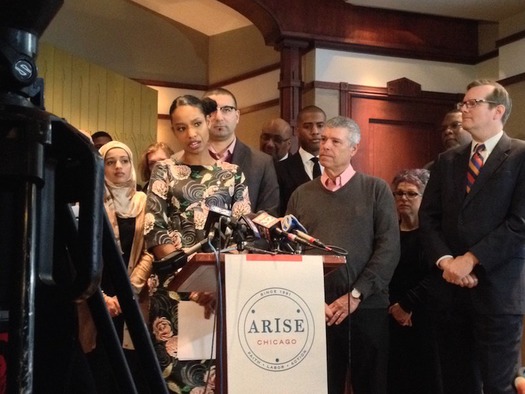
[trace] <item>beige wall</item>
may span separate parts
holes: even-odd
[[[270,119],[275,118],[280,116],[280,109],[277,105],[273,107],[267,108],[259,111],[247,113],[241,115],[239,124],[237,128],[237,136],[245,143],[258,150],[259,148],[259,140],[262,124]]]
[[[280,54],[271,47],[266,46],[262,36],[255,26],[247,27],[210,37],[209,40],[209,63],[208,72],[210,84],[218,83],[261,68],[279,62],[280,58]]]

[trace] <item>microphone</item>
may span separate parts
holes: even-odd
[[[305,233],[307,233],[306,229],[299,221],[294,215],[288,214],[289,215],[285,215],[282,219],[281,225],[283,230],[289,232],[293,229],[296,229],[301,231]]]
[[[249,213],[250,214],[243,215],[237,219],[233,217],[227,219],[227,223],[228,227],[235,233],[239,233],[242,237],[253,237],[259,239],[262,237],[256,225],[252,220],[257,214]]]
[[[332,251],[332,249],[320,241],[320,240],[313,237],[308,234],[305,228],[294,215],[288,214],[283,217],[282,222],[282,229],[288,232],[291,232],[301,239],[305,241],[308,246],[314,246],[323,249],[327,251]]]
[[[290,233],[281,229],[281,228],[276,227],[275,230],[276,233],[282,236],[288,240],[292,242],[298,243],[307,246],[311,246],[311,243],[306,240],[303,239],[295,234]]]
[[[257,213],[257,216],[253,218],[253,222],[259,230],[260,234],[264,236],[265,239],[271,240],[276,228],[280,228],[280,223],[281,223],[280,219],[274,217],[264,211],[262,211]]]
[[[162,258],[158,260],[153,261],[152,267],[154,272],[159,275],[170,274],[174,273],[184,266],[187,263],[189,255],[190,256],[201,249],[203,245],[209,241],[210,237],[204,239],[192,246],[186,251],[182,250],[177,250],[168,254]],[[210,234],[213,239],[214,234],[213,229]]]
[[[231,218],[231,211],[227,209],[221,208],[217,206],[209,206],[209,210],[204,227],[204,233],[207,238],[214,225],[220,221],[221,217],[225,217],[229,219]]]
[[[307,242],[301,239],[294,234],[289,233],[281,228],[282,223],[280,219],[272,216],[266,212],[263,211],[256,216],[253,221],[258,227],[260,232],[268,242],[272,245],[274,250],[285,253],[300,253],[300,245],[309,245]],[[281,242],[282,240],[293,242],[295,246],[294,247],[288,243]],[[283,250],[279,248],[280,246],[288,248],[288,250]]]
[[[321,242],[320,240],[313,237],[302,231],[298,230],[293,230],[294,235],[295,234],[301,239],[308,243],[308,245],[312,245],[323,249],[327,251],[332,251],[334,250],[330,247]]]

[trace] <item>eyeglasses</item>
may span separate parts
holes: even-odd
[[[403,191],[397,191],[393,192],[394,197],[398,200],[402,199],[405,196],[408,200],[412,200],[419,196],[423,195],[422,194],[412,191],[405,192]]]
[[[470,99],[456,104],[456,108],[460,110],[465,106],[468,110],[469,109],[476,107],[478,104],[483,103],[494,104],[498,105],[499,103],[493,101],[489,101],[484,99]]]
[[[223,115],[227,115],[232,114],[235,110],[236,112],[236,107],[232,106],[223,106],[221,107],[217,107],[217,111],[214,112],[220,111]]]
[[[264,133],[260,135],[261,140],[266,142],[270,140],[277,144],[280,144],[286,141],[290,140],[290,138],[287,138],[285,139],[278,135],[268,134],[269,133]]]

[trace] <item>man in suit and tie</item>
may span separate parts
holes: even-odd
[[[523,315],[525,311],[525,142],[509,138],[502,129],[511,112],[511,101],[507,91],[498,83],[487,80],[476,80],[469,85],[463,101],[457,105],[462,112],[462,127],[472,135],[473,143],[448,150],[440,155],[436,161],[422,201],[420,212],[420,224],[426,255],[435,272],[434,283],[428,296],[434,313],[444,392],[448,394],[461,393],[514,393],[513,382],[518,372]]]
[[[276,215],[279,210],[279,190],[274,165],[271,157],[264,153],[252,149],[237,138],[235,132],[240,116],[235,96],[228,89],[218,88],[205,93],[203,97],[209,97],[217,102],[217,111],[210,116],[210,132],[209,145],[210,153],[215,159],[237,164],[245,176],[253,212],[263,210]]]
[[[298,152],[281,162],[277,162],[276,169],[280,192],[281,216],[286,210],[289,198],[295,189],[302,184],[311,180],[321,175],[322,169],[318,159],[320,147],[321,135],[324,128],[326,120],[326,114],[321,108],[312,105],[303,108],[299,113],[297,117],[297,135],[300,148]]]

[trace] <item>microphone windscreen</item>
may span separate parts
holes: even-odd
[[[280,219],[272,216],[266,212],[261,212],[263,213],[258,214],[252,221],[257,225],[268,230],[280,225]]]
[[[209,206],[209,210],[204,227],[204,234],[207,238],[210,232],[210,231],[215,224],[218,223],[221,217],[231,217],[231,211],[226,209],[215,206]]]
[[[288,214],[283,217],[281,223],[282,229],[285,231],[290,232],[293,230],[298,230],[307,233],[307,231],[305,228],[294,215]]]

